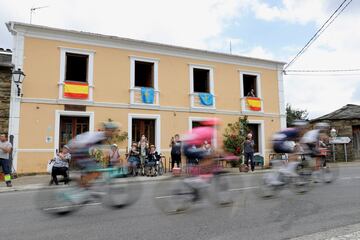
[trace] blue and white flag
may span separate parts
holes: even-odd
[[[213,95],[209,93],[199,93],[200,103],[203,105],[208,106],[212,106],[213,104]]]
[[[155,89],[151,88],[142,87],[141,89],[141,93],[142,101],[143,103],[152,104],[154,103],[154,90]]]

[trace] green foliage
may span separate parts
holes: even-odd
[[[224,150],[233,154],[237,156],[241,156],[243,152],[243,148],[245,140],[246,140],[246,136],[249,131],[247,117],[246,115],[244,118],[239,117],[238,121],[231,123],[228,124],[224,134],[223,135],[224,139],[223,137]],[[239,164],[240,162],[235,163],[235,162],[231,165],[235,166]]]
[[[307,118],[309,113],[308,112],[307,110],[293,109],[291,105],[289,104],[287,104],[286,107],[286,114],[287,126],[290,126],[293,121],[296,120],[308,120]]]

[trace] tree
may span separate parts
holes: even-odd
[[[295,109],[289,104],[287,104],[286,107],[286,116],[287,126],[290,126],[293,121],[296,120],[308,120],[307,118],[309,113],[308,112],[307,110]]]
[[[224,134],[223,135],[223,140],[224,150],[233,154],[237,156],[241,156],[243,152],[243,148],[245,140],[246,140],[246,136],[249,131],[247,117],[246,115],[244,118],[239,117],[238,121],[231,123],[228,124]],[[233,167],[240,163],[239,161],[235,164],[232,163]]]

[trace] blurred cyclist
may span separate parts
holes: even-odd
[[[95,179],[99,177],[101,173],[91,170],[95,170],[99,167],[96,161],[91,155],[91,151],[94,147],[103,145],[117,133],[118,129],[118,125],[113,122],[107,122],[103,124],[103,131],[93,132],[88,132],[78,135],[68,143],[69,148],[73,159],[75,163],[80,169],[85,170],[85,173],[81,177],[80,186],[84,188],[88,187],[90,182]]]
[[[200,189],[206,186],[207,183],[198,175],[210,172],[213,165],[212,155],[205,149],[201,147],[205,142],[212,143],[213,144],[215,137],[216,128],[220,123],[219,119],[215,118],[207,120],[201,121],[199,127],[194,128],[185,135],[182,140],[183,144],[183,151],[188,161],[190,174],[192,177],[185,179],[185,183],[194,190],[194,197],[193,201],[196,201],[200,199]]]
[[[292,154],[296,152],[297,148],[299,145],[298,143],[305,132],[308,124],[307,121],[299,120],[295,120],[292,124],[292,128],[287,128],[281,131],[274,134],[272,140],[273,146],[273,150],[277,153],[286,153],[290,155],[289,158],[292,159]]]
[[[304,154],[308,155],[312,157],[312,159],[315,159],[315,165],[317,169],[320,165],[320,149],[325,146],[323,141],[328,138],[327,132],[329,131],[330,127],[331,126],[327,123],[321,122],[316,124],[315,123],[314,129],[307,132],[304,135],[301,139],[300,142],[304,150]],[[324,167],[327,163],[321,163]]]
[[[198,164],[201,165],[204,158],[209,156],[209,151],[201,147],[205,142],[213,144],[215,137],[216,128],[221,122],[216,118],[207,120],[201,121],[199,127],[194,128],[186,134],[183,139],[183,151],[188,161],[188,163],[196,165]]]
[[[292,124],[292,128],[287,128],[281,131],[274,134],[272,138],[273,148],[274,152],[281,154],[288,154],[288,159],[289,163],[287,163],[286,167],[280,169],[279,171],[288,176],[297,176],[296,169],[298,165],[298,162],[292,162],[298,160],[298,153],[301,152],[301,147],[299,143],[300,140],[306,130],[307,125],[307,121],[299,120],[295,120]],[[274,174],[274,178],[271,180],[271,184],[275,185],[279,185],[284,182],[279,181],[278,176]]]

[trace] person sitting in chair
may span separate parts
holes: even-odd
[[[146,165],[147,171],[147,176],[156,176],[157,174],[157,169],[156,164],[157,166],[157,161],[160,161],[161,157],[156,150],[155,146],[153,145],[151,145],[150,148],[150,150],[147,156],[147,161]]]
[[[68,171],[69,169],[69,163],[71,159],[71,155],[69,152],[69,147],[66,145],[65,145],[60,153],[58,153],[54,160],[55,161],[51,172],[52,178],[50,184],[56,183],[54,184],[58,185],[58,182],[57,175],[62,175],[63,177],[64,182],[66,185],[69,181]]]

